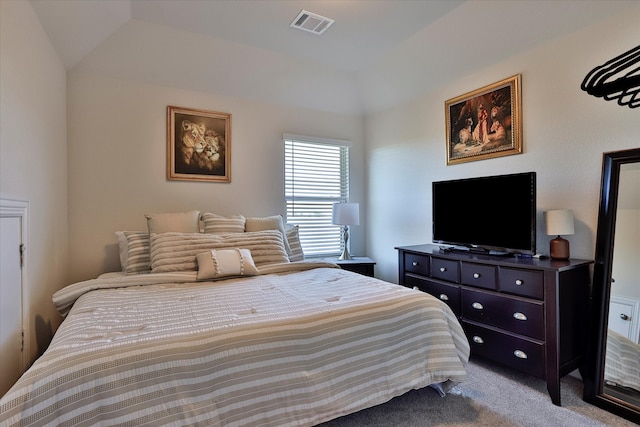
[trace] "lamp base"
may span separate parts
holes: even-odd
[[[550,256],[552,259],[567,260],[570,258],[570,248],[569,241],[559,236],[558,236],[550,241]]]
[[[345,248],[342,253],[338,259],[339,260],[351,260],[353,259],[351,255],[349,253],[347,249],[348,248]]]
[[[352,258],[348,250],[348,241],[349,237],[348,226],[344,224],[343,229],[343,239],[344,241],[343,245],[344,249],[343,249],[342,253],[338,259],[341,260],[351,260]]]

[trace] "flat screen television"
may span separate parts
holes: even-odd
[[[536,172],[521,173],[432,182],[432,199],[433,241],[437,243],[453,245],[453,248],[482,252],[498,255],[503,254],[527,254],[534,255],[536,251]]]

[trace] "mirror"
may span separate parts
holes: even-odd
[[[593,281],[592,304],[587,355],[584,372],[584,400],[640,424],[640,218],[640,148],[603,154],[602,177]]]

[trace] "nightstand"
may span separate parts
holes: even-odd
[[[325,258],[326,261],[332,262],[338,264],[342,269],[353,272],[372,277],[374,277],[374,267],[376,263],[371,259],[367,257],[354,257],[350,260],[339,260],[336,258]]]

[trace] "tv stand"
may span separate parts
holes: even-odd
[[[456,246],[452,247],[440,247],[441,251],[446,253],[450,252],[465,253],[473,254],[486,255],[500,257],[512,257],[516,254],[512,252],[507,252],[491,250],[479,247],[465,247]]]
[[[584,323],[588,316],[590,288],[590,260],[560,260],[518,257],[506,258],[468,252],[446,251],[435,245],[397,246],[399,258],[399,284],[431,294],[448,305],[458,317],[470,343],[472,357],[482,357],[544,379],[552,402],[560,406],[560,378],[578,367],[582,373],[587,335]]]

